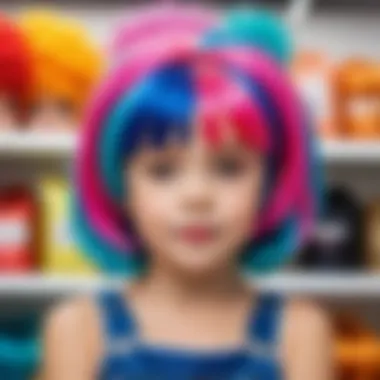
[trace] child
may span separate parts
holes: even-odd
[[[20,125],[24,122],[28,106],[32,79],[31,72],[31,53],[25,36],[17,24],[4,15],[0,15],[0,64],[1,68],[0,73],[0,129],[11,129]]]
[[[73,21],[50,12],[34,10],[23,14],[21,18],[21,25],[29,41],[32,51],[32,64],[34,79],[32,95],[33,99],[33,107],[30,122],[31,128],[66,129],[71,129],[76,126],[81,115],[83,107],[100,73],[101,62],[99,49],[95,45],[81,26]]]
[[[210,379],[225,380],[253,379],[274,380],[331,380],[329,324],[322,310],[308,302],[282,299],[274,294],[261,293],[244,280],[242,269],[248,273],[267,271],[286,263],[308,234],[317,210],[317,197],[311,169],[310,137],[304,112],[281,66],[289,59],[283,28],[268,15],[247,12],[218,16],[201,9],[165,8],[157,11],[148,10],[121,30],[114,47],[114,65],[89,109],[76,172],[76,208],[75,231],[86,253],[110,272],[136,275],[135,279],[120,292],[112,291],[101,294],[97,300],[79,300],[60,307],[47,319],[44,376],[49,380],[139,379],[182,380]]]

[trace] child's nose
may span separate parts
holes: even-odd
[[[188,176],[184,182],[183,186],[182,199],[185,205],[192,208],[197,209],[209,209],[212,205],[215,194],[213,187],[210,180],[204,175],[200,173],[196,174],[195,173]]]

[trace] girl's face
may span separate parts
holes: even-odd
[[[236,262],[241,249],[252,236],[262,194],[263,170],[263,159],[259,154],[230,136],[226,136],[220,144],[212,147],[199,133],[186,144],[174,141],[159,149],[150,146],[142,147],[131,160],[126,170],[126,187],[128,188],[125,201],[126,208],[143,245],[148,251],[152,261],[195,274],[206,273]]]

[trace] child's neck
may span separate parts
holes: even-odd
[[[239,346],[245,338],[246,327],[251,313],[253,298],[252,292],[239,275],[238,271],[227,268],[222,271],[213,271],[203,275],[192,276],[181,273],[177,270],[172,271],[159,266],[151,266],[147,275],[134,283],[128,291],[128,301],[138,325],[140,339],[145,342],[176,347],[200,347],[207,348]]]
[[[196,275],[188,274],[174,270],[152,265],[146,277],[140,282],[139,287],[143,288],[146,292],[156,293],[158,295],[169,296],[174,298],[190,300],[193,299],[198,301],[213,298],[214,300],[220,297],[224,299],[229,296],[234,297],[238,294],[246,293],[248,289],[246,284],[239,274],[237,268],[231,266]]]

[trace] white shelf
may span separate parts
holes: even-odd
[[[380,273],[367,273],[349,274],[337,273],[325,274],[303,273],[292,273],[290,274],[281,274],[266,278],[259,279],[257,283],[260,288],[277,291],[283,294],[332,297],[344,298],[348,298],[352,297],[357,298],[373,297],[380,298]]]
[[[330,141],[322,143],[322,153],[328,163],[380,163],[380,140],[378,141]]]
[[[380,298],[380,274],[313,274],[307,273],[298,274],[292,273],[290,274],[281,274],[254,280],[252,282],[261,289],[275,291],[287,295],[297,295],[318,296],[340,298],[365,298],[371,297]],[[98,278],[75,278],[28,276],[26,277],[0,277],[0,297],[33,297],[38,298],[63,296],[92,293],[107,288],[120,288],[122,285],[122,281],[115,279],[109,280]]]
[[[93,277],[94,278],[88,277],[84,278],[80,277],[44,277],[40,275],[29,275],[27,276],[0,276],[0,297],[16,296],[39,297],[53,297],[91,293],[108,288],[119,287],[121,283],[119,280],[109,280]]]
[[[49,134],[45,132],[0,132],[0,156],[4,157],[43,157],[47,158],[58,157],[65,159],[73,157],[77,143],[77,137],[74,133],[52,132]],[[341,163],[345,163],[349,164],[356,163],[362,164],[369,163],[376,163],[380,164],[380,140],[378,141],[361,142],[341,141],[330,141],[322,143],[322,153],[325,159],[328,164]]]
[[[56,132],[49,134],[42,132],[17,132],[7,133],[0,132],[0,156],[5,157],[49,158],[58,157],[63,159],[67,159],[73,157],[77,143],[77,138],[75,133],[68,133]],[[341,163],[354,164],[376,163],[380,164],[380,139],[379,141],[365,142],[335,141],[330,141],[322,143],[322,152],[327,164]]]
[[[65,158],[69,158],[72,157],[76,147],[77,138],[75,133],[55,132],[48,133],[43,131],[39,132],[21,132],[0,132],[0,156],[18,156],[25,157],[34,156],[39,157],[41,156],[50,158],[57,156]]]

